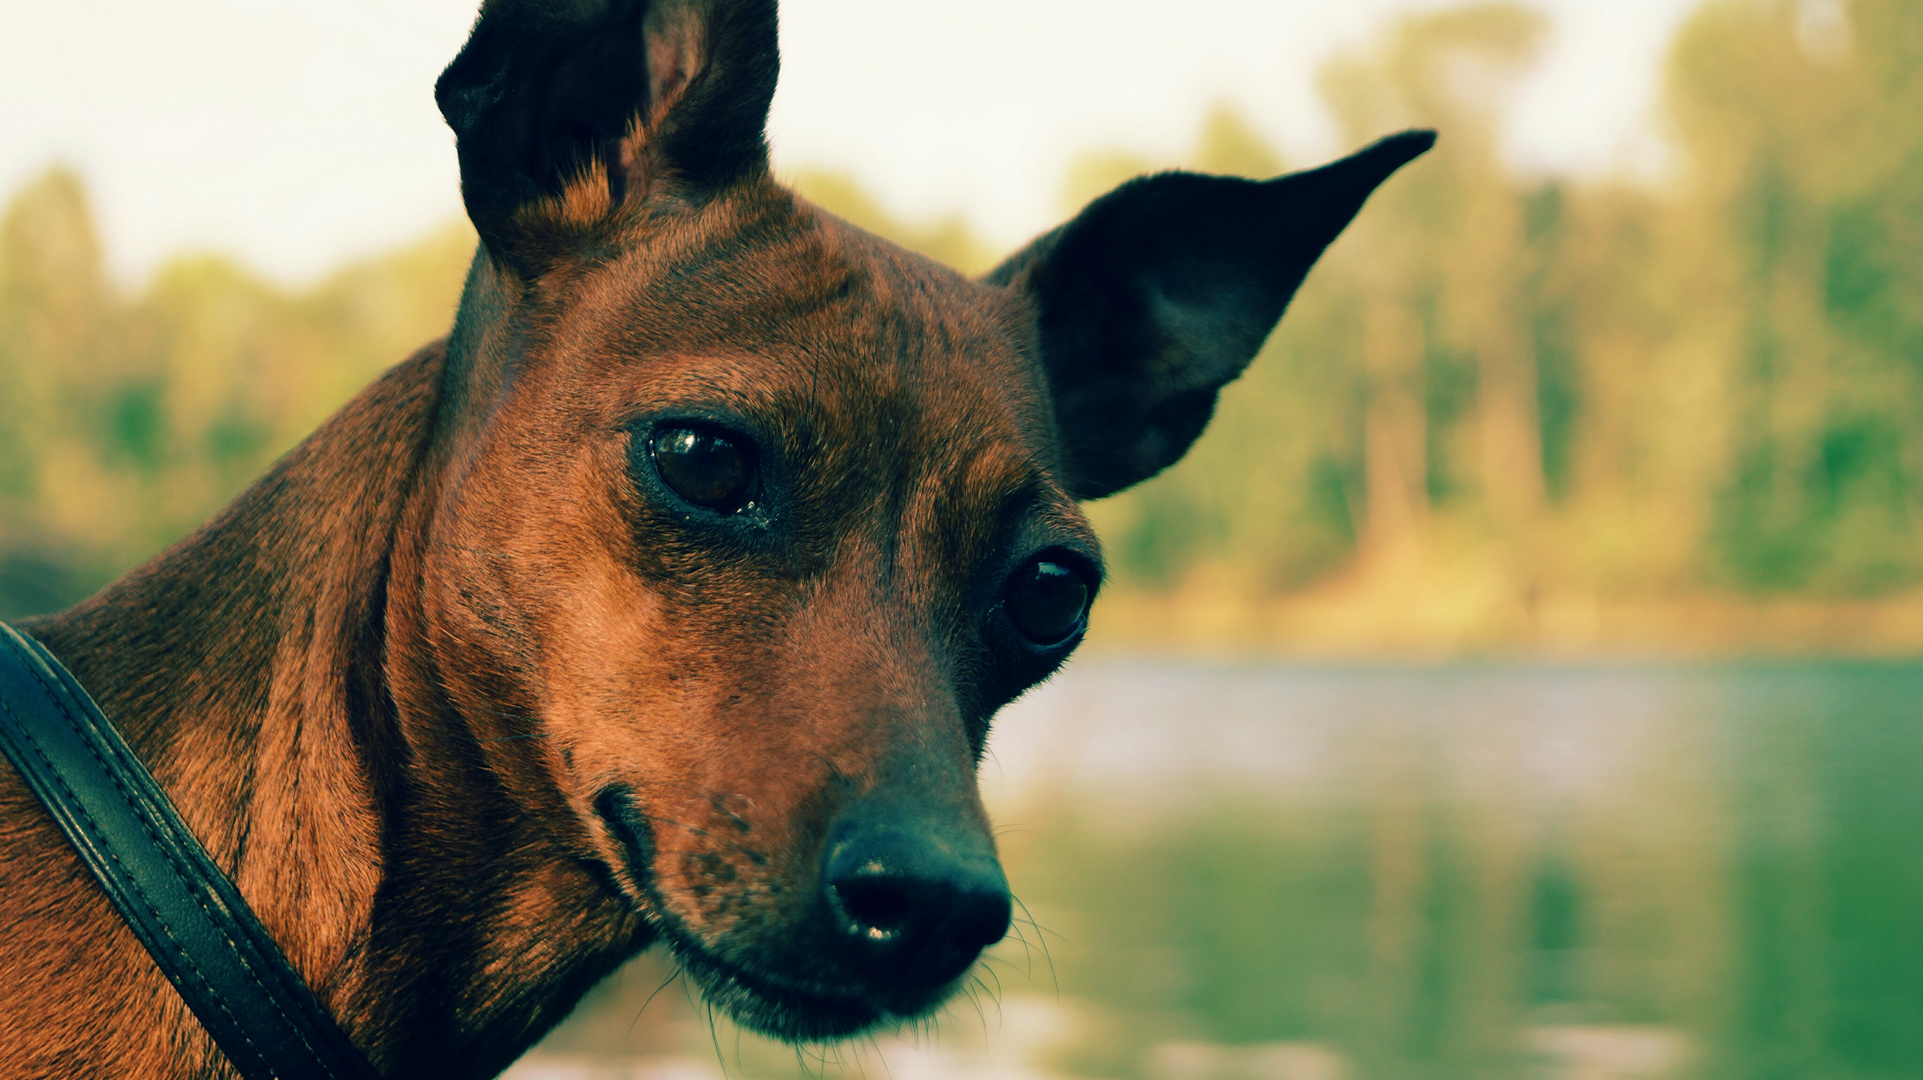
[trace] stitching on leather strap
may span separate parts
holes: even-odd
[[[182,861],[173,847],[160,836],[148,815],[139,812],[137,799],[127,786],[122,771],[102,759],[96,740],[82,736],[82,741],[89,753],[109,777],[125,803],[134,809],[141,828],[174,867],[176,875],[189,886],[188,890],[198,906],[214,925],[218,926],[219,920],[209,908],[205,888],[200,886],[201,878],[192,866]],[[256,969],[243,950],[237,947],[232,950],[234,956],[259,988],[275,1012],[294,1034],[308,1053],[322,1063],[322,1069],[330,1077],[335,1075],[307,1038],[302,1025],[294,1022],[284,1009],[279,995],[269,992],[261,973]],[[73,727],[84,730],[81,723],[65,702],[65,687],[48,688],[44,684],[44,676],[38,671],[33,671],[37,681],[41,682],[42,691]],[[244,1041],[258,1053],[244,1027],[236,1020]],[[175,939],[172,930],[164,924],[156,908],[156,921],[160,921],[171,942]],[[217,997],[217,1002],[224,1013],[233,1016],[226,1003]],[[10,639],[9,643],[18,653],[20,645]],[[65,780],[56,775],[65,790]],[[110,849],[105,850],[118,862]],[[35,740],[35,751],[41,750]],[[139,891],[137,880],[133,886]],[[70,788],[69,799],[73,802]],[[147,900],[143,890],[142,899]],[[47,760],[43,751],[42,759]]]
[[[342,1077],[335,1058],[344,1052],[350,1065],[363,1060],[267,933],[229,878],[217,867],[138,758],[57,659],[42,645],[0,622],[6,660],[22,666],[51,713],[22,703],[22,711],[0,698],[0,709],[16,735],[17,753],[30,753],[40,767],[20,762],[26,780],[40,773],[37,790],[89,870],[130,925],[149,927],[156,940],[147,944],[157,961],[169,955],[179,962],[160,966],[180,990],[194,990],[188,1001],[212,1002],[240,1039],[230,1053],[251,1055],[250,1075],[278,1074],[274,1060],[295,1052],[283,1033],[273,1035],[281,1043],[270,1057],[232,1008],[222,986],[258,1003],[260,996],[306,1054],[302,1069],[332,1080]],[[192,913],[169,898],[163,907],[114,847],[120,809],[125,809],[192,899],[209,930],[239,968],[231,971],[224,962],[207,966],[179,935],[166,912]],[[58,715],[121,800],[109,830],[73,786],[58,762],[67,762],[77,776],[92,776],[64,743],[52,747],[37,736],[33,725],[52,725]],[[138,851],[137,834],[119,833],[119,844]],[[348,1070],[353,1076],[378,1076],[366,1063]],[[345,1044],[338,1048],[328,1039],[309,1039],[310,1029]],[[91,796],[95,806],[107,807],[105,790]],[[218,1037],[213,1040],[221,1051],[231,1051]]]
[[[131,888],[151,916],[151,922],[162,933],[198,984],[229,1019],[250,1051],[263,1063],[266,1059],[248,1035],[245,1027],[217,993],[190,951],[183,946],[151,898],[141,886],[138,876],[122,871],[116,878]],[[77,817],[97,849],[117,866],[121,866],[119,858],[82,801],[78,799],[29,726],[20,722],[18,717],[4,699],[0,699],[0,710],[6,711],[13,725],[43,764],[47,773],[66,795],[65,804]],[[54,703],[66,712],[56,699]]]
[[[189,885],[189,890],[198,906],[215,926],[221,921],[208,906],[206,889],[201,887],[202,877],[192,865],[182,860],[176,850],[160,836],[148,815],[138,812],[137,800],[125,783],[123,772],[101,758],[96,740],[83,738],[89,753],[108,775],[126,803],[134,809],[143,830],[173,866],[177,876]],[[237,946],[231,951],[277,1014],[330,1078],[336,1075],[307,1038],[303,1026],[292,1019],[283,1006],[280,996],[270,991],[262,974],[249,959],[245,950]],[[81,724],[59,695],[48,693],[50,699],[74,727]],[[222,1011],[227,1011],[226,1004],[221,1002]]]

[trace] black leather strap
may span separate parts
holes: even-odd
[[[375,1072],[299,977],[232,884],[189,831],[164,792],[70,673],[41,644],[0,622],[0,747],[43,803],[133,931],[231,1062],[247,1080],[378,1080]]]

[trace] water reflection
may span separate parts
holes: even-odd
[[[1081,663],[1004,716],[984,775],[1013,881],[1033,918],[982,967],[982,985],[937,1024],[895,1039],[803,1056],[717,1026],[674,985],[641,1015],[639,1003],[667,974],[650,959],[625,972],[513,1074],[520,1077],[837,1073],[901,1078],[1094,1076],[1159,1080],[1354,1080],[1367,1077],[1912,1077],[1923,1065],[1923,665],[1340,668],[1222,667],[1173,662]]]

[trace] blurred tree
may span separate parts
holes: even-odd
[[[1336,60],[1324,71],[1322,88],[1350,144],[1359,144],[1401,127],[1431,127],[1445,133],[1433,153],[1378,195],[1354,227],[1367,257],[1363,360],[1370,388],[1368,419],[1370,539],[1377,544],[1404,543],[1431,503],[1478,498],[1506,532],[1525,529],[1543,507],[1544,485],[1538,371],[1525,292],[1534,262],[1525,231],[1525,199],[1498,159],[1500,108],[1513,81],[1532,62],[1547,24],[1539,14],[1506,4],[1487,4],[1409,17],[1375,51]]]
[[[125,308],[106,278],[101,249],[78,177],[66,168],[55,168],[17,194],[0,223],[0,384],[8,388],[0,403],[0,557],[0,580],[33,595],[60,594],[85,574],[69,573],[56,555],[75,522],[73,509],[117,467],[140,461],[151,438],[151,422],[143,405],[151,380],[125,348]]]
[[[1805,0],[1711,4],[1686,27],[1676,47],[1670,81],[1671,110],[1691,168],[1686,199],[1713,234],[1695,292],[1707,315],[1730,326],[1730,440],[1726,485],[1718,492],[1712,558],[1715,569],[1746,587],[1868,593],[1916,579],[1923,566],[1915,523],[1923,484],[1923,440],[1919,440],[1919,360],[1923,358],[1923,132],[1914,121],[1923,102],[1923,14],[1904,0]]]
[[[275,288],[229,260],[209,255],[179,259],[163,267],[140,296],[128,298],[108,279],[84,190],[72,172],[57,168],[17,193],[0,221],[0,395],[0,618],[67,604],[202,521],[380,370],[447,331],[475,240],[465,225],[445,229],[402,251],[344,269],[308,291]]]
[[[1630,599],[1723,591],[1839,598],[1888,594],[1923,580],[1923,126],[1923,17],[1909,0],[1712,0],[1679,35],[1665,93],[1677,167],[1665,183],[1521,179],[1500,158],[1504,108],[1547,29],[1541,15],[1503,2],[1413,14],[1322,73],[1323,92],[1350,147],[1410,125],[1440,129],[1438,148],[1386,185],[1310,276],[1260,360],[1224,394],[1209,436],[1166,475],[1090,508],[1109,544],[1117,594],[1199,596],[1248,607],[1319,582],[1340,581],[1387,612],[1441,605],[1442,621],[1491,642],[1528,640],[1545,598]],[[215,255],[175,260],[135,295],[110,281],[78,178],[58,169],[18,192],[0,223],[0,615],[65,600],[189,529],[381,369],[447,329],[474,241],[464,224],[300,290],[282,289]],[[1062,189],[1064,217],[1131,176],[1168,166],[1267,177],[1288,166],[1231,106],[1214,108],[1181,161],[1110,151],[1077,158]],[[973,275],[1000,257],[960,218],[904,221],[843,174],[813,169],[793,177],[799,191],[835,214]]]

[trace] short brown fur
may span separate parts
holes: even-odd
[[[1147,435],[1058,412],[1067,371],[1093,365],[1054,354],[1062,307],[1036,285],[1091,242],[1069,226],[980,283],[867,235],[808,204],[771,180],[759,139],[772,73],[772,3],[609,3],[645,29],[654,77],[612,143],[588,146],[560,186],[527,194],[475,146],[501,124],[460,119],[457,74],[491,56],[490,20],[522,17],[521,0],[490,0],[468,49],[443,80],[443,105],[461,135],[465,193],[483,239],[453,333],[386,373],[206,526],[79,607],[23,623],[89,687],[326,1006],[384,1076],[480,1077],[496,1074],[564,1015],[588,987],[648,943],[664,939],[712,997],[751,1023],[792,1038],[831,1034],[931,1007],[942,988],[881,1003],[816,932],[822,851],[835,820],[861,801],[889,800],[990,845],[974,774],[993,711],[1058,665],[1073,644],[1010,647],[997,600],[1012,568],[1047,552],[1100,574],[1094,537],[1076,502],[1160,469],[1200,430],[1195,401],[1241,371],[1309,263],[1360,204],[1365,187],[1249,320],[1254,343],[1193,378],[1179,337],[1158,337],[1146,376],[1116,358],[1104,378],[1140,380]],[[11,770],[0,776],[0,1076],[234,1076]],[[769,525],[759,532],[713,522],[656,491],[636,448],[659,417],[715,420],[763,446]],[[1147,468],[1080,478],[1065,461],[1102,440],[1155,437]],[[760,102],[747,135],[711,107],[733,93]],[[1148,397],[1181,383],[1178,416]]]
[[[440,341],[384,376],[206,527],[98,596],[60,616],[23,623],[88,686],[324,1001],[389,1075],[492,1075],[563,1014],[577,995],[651,938],[643,919],[601,880],[622,858],[585,823],[597,785],[642,769],[652,814],[686,834],[675,883],[654,888],[727,927],[755,915],[703,886],[754,878],[813,827],[806,801],[827,773],[858,787],[874,767],[873,717],[894,701],[917,700],[933,641],[903,656],[894,638],[917,632],[920,608],[955,603],[931,566],[993,539],[952,529],[948,520],[994,522],[1000,501],[1046,482],[1035,386],[1005,403],[981,388],[1024,384],[1017,356],[994,346],[1024,314],[993,291],[856,233],[764,180],[612,268],[564,281],[539,322],[547,364],[508,374],[452,370]],[[8,1075],[198,1075],[220,1059],[18,780],[0,776],[0,894],[0,967],[16,974],[0,1002],[0,1071]],[[621,422],[634,401],[716,393],[774,416],[889,433],[859,454],[832,449],[814,464],[828,499],[851,521],[799,550],[788,572],[813,603],[749,588],[696,596],[649,595],[638,576],[672,581],[678,552],[642,552],[621,497]],[[717,236],[738,247],[759,240],[751,292],[702,275]],[[721,732],[662,720],[694,711],[756,715],[753,744],[716,759]],[[852,365],[911,340],[928,361],[827,377],[814,365]],[[645,367],[620,358],[660,352],[650,326],[675,327],[674,355]],[[841,716],[782,718],[795,699],[839,701]],[[954,741],[942,757],[973,764],[960,723],[918,738]],[[830,565],[871,565],[886,552],[896,568],[881,585]],[[709,339],[689,339],[674,307],[699,304]],[[649,286],[673,266],[689,294],[663,297]],[[1055,491],[1060,527],[1087,532],[1070,499]],[[519,382],[499,400],[464,391],[482,380]],[[779,348],[810,361],[773,372],[762,358]],[[850,382],[870,392],[857,400],[816,394]],[[875,488],[856,479],[894,473],[898,488]],[[835,694],[796,694],[808,682],[832,684]],[[530,501],[558,514],[525,517]]]

